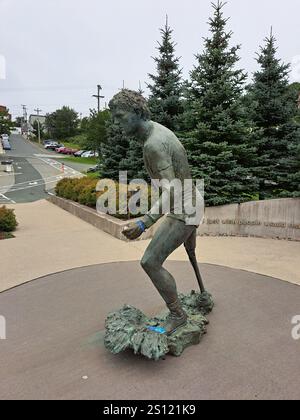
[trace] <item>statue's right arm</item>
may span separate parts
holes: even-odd
[[[175,177],[173,166],[169,162],[161,160],[159,167],[162,169],[159,169],[160,179],[164,179],[168,181],[162,188],[162,193],[159,198],[148,212],[143,216],[142,220],[147,230],[155,223],[163,216],[162,209],[167,208],[167,207],[164,203],[170,200],[172,203],[173,197],[174,189],[170,187],[170,183]]]

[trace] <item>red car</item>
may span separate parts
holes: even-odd
[[[72,155],[78,151],[78,149],[68,148],[67,147],[65,151],[62,152],[65,154]]]
[[[54,150],[58,153],[62,153],[63,150],[66,149],[64,146],[63,147],[59,147]]]
[[[73,155],[76,151],[77,153],[78,149],[74,149],[66,147],[60,147],[62,148],[57,148],[56,151],[57,152],[62,154]]]

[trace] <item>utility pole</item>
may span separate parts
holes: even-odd
[[[122,88],[117,89],[121,91],[125,89],[125,82],[123,79],[122,84]]]
[[[96,98],[97,98],[97,102],[98,114],[100,111],[100,99],[105,97],[103,96],[101,96],[100,93],[102,89],[101,85],[97,85],[97,95],[91,95]]]
[[[40,122],[38,117],[37,121],[38,127],[38,140],[39,144],[41,143],[40,130]],[[39,116],[39,114],[42,110],[38,108],[33,110],[37,113],[37,116]]]
[[[27,109],[26,105],[21,105],[23,109],[23,121],[27,123]]]
[[[27,119],[27,109],[26,105],[21,105],[23,109],[23,118],[22,131],[24,131],[27,139],[28,136],[28,132]]]
[[[139,95],[143,95],[144,91],[142,90],[141,81],[139,81],[139,87],[138,92],[141,94]]]

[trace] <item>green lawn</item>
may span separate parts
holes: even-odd
[[[80,145],[79,145],[75,143],[62,141],[61,143],[65,146],[65,147],[79,150],[83,150]]]
[[[85,173],[88,178],[95,179],[99,179],[101,178],[101,174],[98,172],[93,172],[89,173]]]
[[[62,159],[60,160],[66,161],[78,163],[88,164],[92,166],[97,164],[99,160],[97,157],[92,157],[90,158],[80,157],[69,156]]]

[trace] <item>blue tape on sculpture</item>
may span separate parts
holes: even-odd
[[[140,220],[135,223],[142,229],[143,233],[146,229],[145,225],[143,221]]]
[[[162,327],[156,326],[158,327],[152,326],[148,326],[147,328],[148,330],[156,332],[162,334],[166,333],[166,330]]]

